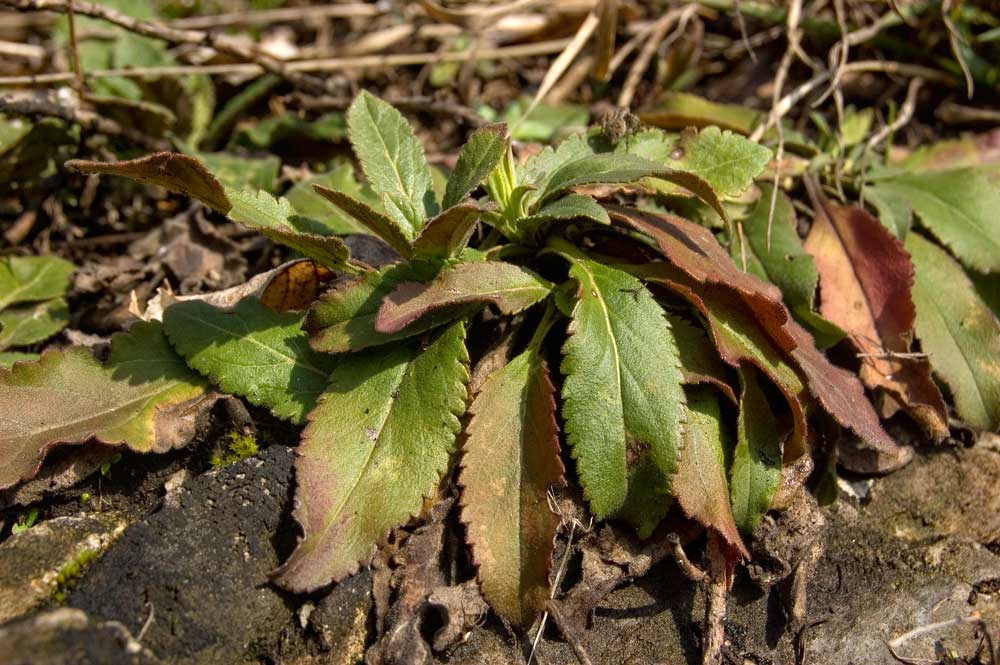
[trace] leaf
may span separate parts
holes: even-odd
[[[770,232],[768,226],[773,190],[773,184],[760,184],[761,195],[742,223],[744,229],[747,271],[779,287],[784,301],[795,316],[808,327],[821,346],[832,346],[846,335],[834,325],[812,311],[819,277],[812,257],[804,250],[798,234],[795,214],[791,202],[783,192],[779,191],[776,198]],[[733,260],[740,266],[743,254],[739,242],[733,242],[729,250]]]
[[[769,510],[772,499],[781,482],[782,455],[781,448],[782,437],[777,420],[771,410],[767,399],[757,382],[757,374],[751,369],[741,370],[741,395],[737,442],[730,471],[730,482],[733,512],[736,524],[744,533],[752,534],[761,517]]]
[[[549,222],[560,220],[570,220],[579,218],[591,220],[600,224],[609,225],[610,219],[606,210],[590,196],[574,194],[568,194],[546,205],[530,216],[517,221],[517,229],[523,237],[534,238],[538,237],[542,228]]]
[[[164,329],[171,342],[189,365],[218,385],[226,392],[246,397],[253,404],[269,408],[276,417],[301,422],[326,387],[328,378],[336,363],[333,357],[309,349],[307,335],[301,330],[302,314],[275,312],[254,298],[244,298],[230,311],[218,308],[201,301],[184,301],[172,305],[164,311]]]
[[[449,178],[442,204],[445,210],[460,203],[471,192],[476,189],[493,170],[506,154],[509,144],[506,125],[502,124],[493,124],[481,128],[474,132],[459,153],[456,165]]]
[[[159,152],[138,159],[114,162],[101,162],[82,160],[71,160],[66,163],[67,168],[90,174],[116,175],[126,177],[144,184],[160,186],[172,192],[179,193],[197,200],[222,213],[226,213],[230,207],[230,202],[222,185],[203,163],[196,159],[179,153]]]
[[[349,252],[341,240],[333,235],[317,235],[316,224],[298,217],[286,198],[276,199],[266,192],[241,191],[224,187],[199,160],[185,155],[162,152],[134,160],[108,163],[72,160],[65,166],[87,173],[119,175],[147,184],[162,186],[170,191],[189,196],[228,216],[235,221],[260,231],[276,242],[286,245],[335,269],[346,267]]]
[[[915,309],[911,294],[914,272],[909,257],[900,242],[872,216],[860,208],[837,205],[826,198],[814,183],[809,188],[816,214],[804,247],[813,257],[820,274],[821,296],[820,314],[848,332],[854,346],[863,354],[859,376],[867,387],[884,391],[916,420],[931,437],[941,440],[948,436],[947,410],[940,392],[930,376],[930,363],[924,358],[907,358],[892,354],[908,354],[911,350]]]
[[[517,141],[550,142],[572,129],[586,127],[590,116],[587,108],[582,105],[537,103],[526,116],[523,111],[531,106],[531,98],[522,97],[513,102],[504,110],[503,118],[512,129],[513,137]]]
[[[1000,189],[977,169],[957,169],[945,171],[903,174],[873,182],[868,187],[875,193],[907,200],[922,223],[967,266],[981,272],[1000,272],[1000,218],[996,215],[1000,207]]]
[[[314,191],[386,242],[402,256],[408,258],[412,253],[412,246],[413,231],[407,226],[402,226],[383,213],[378,211],[342,192],[331,189],[321,185],[314,185]]]
[[[237,190],[250,189],[255,190],[274,191],[279,175],[281,161],[276,155],[269,155],[259,158],[254,158],[222,152],[210,153],[190,151],[191,156],[200,160],[223,186]]]
[[[698,132],[684,131],[679,138],[670,140],[670,149],[658,159],[652,158],[668,167],[693,174],[709,184],[719,196],[736,196],[745,191],[762,172],[772,157],[769,149],[738,134],[712,126]],[[632,142],[627,147],[632,153]]]
[[[460,312],[447,311],[427,317],[417,325],[397,333],[390,334],[378,332],[375,327],[376,318],[383,301],[400,283],[431,281],[439,271],[439,264],[425,261],[417,261],[409,263],[390,266],[380,271],[369,271],[357,278],[340,284],[324,294],[310,309],[302,327],[310,333],[310,344],[314,350],[329,353],[355,351],[411,336],[448,322],[461,315]]]
[[[680,361],[685,383],[689,385],[710,384],[719,389],[734,405],[738,402],[736,396],[726,379],[727,371],[721,360],[717,351],[704,331],[679,316],[667,313],[666,317],[669,323],[678,348]]]
[[[913,212],[908,196],[904,193],[890,188],[867,187],[864,192],[865,200],[874,207],[878,214],[879,221],[895,236],[901,240],[905,238],[911,227]]]
[[[414,241],[413,249],[416,254],[424,256],[437,256],[445,258],[458,256],[466,247],[478,221],[483,214],[492,209],[475,203],[464,203],[448,208],[430,220]]]
[[[517,625],[529,626],[544,609],[549,596],[549,574],[554,538],[559,520],[548,507],[547,492],[551,486],[564,484],[564,469],[559,456],[558,431],[555,415],[554,391],[545,362],[534,352],[529,350],[489,376],[472,403],[459,481],[462,486],[462,513],[483,593],[490,604],[503,618]]]
[[[991,167],[989,172],[995,174],[1000,163],[1000,127],[978,134],[964,135],[959,138],[938,141],[929,145],[919,147],[897,164],[898,167],[910,172],[950,170],[969,167]]]
[[[33,305],[11,308],[0,313],[0,350],[15,346],[24,346],[45,340],[63,329],[69,323],[69,310],[66,302],[62,297]]]
[[[437,212],[431,189],[431,173],[421,145],[410,126],[396,109],[366,91],[361,91],[347,111],[349,138],[370,186],[381,196],[388,216],[403,228],[407,228],[411,237],[421,228],[425,219]]]
[[[0,368],[8,369],[12,368],[15,362],[28,362],[37,361],[40,357],[40,355],[36,353],[7,352],[0,352]]]
[[[342,240],[332,235],[319,235],[315,233],[315,227],[299,217],[287,199],[283,197],[276,199],[266,192],[245,190],[241,191],[227,190],[228,198],[231,202],[231,206],[226,215],[234,221],[256,230],[275,241],[291,248],[333,269],[343,269],[347,264],[350,252]]]
[[[423,316],[433,311],[473,303],[480,304],[491,303],[503,314],[516,314],[548,296],[554,285],[526,268],[499,261],[481,262],[463,262],[438,274],[433,281],[427,284],[412,281],[399,283],[385,298],[379,310],[375,323],[376,331],[389,334],[396,333]]]
[[[718,284],[724,297],[737,296],[749,309],[749,315],[762,332],[773,341],[781,353],[787,354],[804,376],[811,393],[831,416],[841,425],[853,430],[869,444],[889,456],[897,456],[902,462],[905,454],[883,430],[877,415],[865,396],[862,385],[850,372],[834,366],[817,350],[809,333],[791,319],[776,287],[739,270],[707,229],[675,216],[657,214],[650,211],[607,206],[612,219],[649,236],[671,263],[693,280],[693,284]],[[706,293],[703,286],[697,292]]]
[[[744,134],[749,134],[761,118],[760,111],[737,105],[714,103],[693,94],[676,92],[667,92],[661,98],[660,104],[652,111],[639,114],[642,121],[647,124],[668,129],[684,129],[688,127],[706,127],[715,125]]]
[[[305,532],[293,554],[273,575],[279,585],[296,592],[310,591],[351,574],[374,553],[375,547],[390,531],[421,511],[424,498],[432,496],[447,466],[460,426],[458,416],[465,411],[468,374],[463,322],[455,322],[424,345],[411,342],[346,356],[333,372],[328,388],[309,417],[296,462],[297,497],[294,515]]]
[[[207,385],[169,346],[159,325],[141,322],[113,338],[109,362],[103,364],[95,360],[88,349],[78,347],[44,352],[38,363],[18,363],[10,370],[0,370],[0,447],[0,490],[34,476],[47,452],[56,445],[82,443],[91,439],[114,445],[121,444],[139,452],[166,451],[177,443],[168,427],[169,414],[182,409],[203,395]]]
[[[674,495],[685,514],[720,534],[730,548],[744,557],[749,556],[737,529],[731,505],[726,468],[721,409],[717,397],[707,388],[699,387],[686,390],[688,409],[684,433],[684,445],[672,487]]]
[[[315,220],[326,228],[330,234],[370,233],[369,228],[345,211],[330,207],[325,198],[314,189],[315,184],[339,192],[363,203],[377,212],[384,213],[380,199],[367,187],[360,184],[354,177],[354,165],[346,160],[337,160],[329,172],[306,179],[298,183],[287,192],[286,197],[298,215]]]
[[[986,430],[995,431],[1000,427],[1000,321],[977,296],[971,283],[958,264],[945,252],[916,233],[911,233],[906,239],[906,248],[911,254],[916,270],[913,297],[916,307],[916,331],[924,351],[929,354],[933,370],[950,388],[959,417],[967,423]]]
[[[12,304],[46,300],[64,295],[69,285],[69,276],[75,269],[74,265],[55,256],[24,257],[12,256],[0,259],[0,311]]]
[[[647,506],[645,514],[629,514],[642,537],[648,536],[668,509],[669,481],[675,471],[682,433],[685,401],[677,349],[662,310],[639,280],[624,272],[573,253],[566,256],[572,260],[570,275],[580,284],[563,352],[563,415],[566,432],[584,492],[595,515],[602,519],[626,507],[631,495],[656,494],[660,496],[659,506]],[[646,466],[655,485],[630,484],[629,470]]]

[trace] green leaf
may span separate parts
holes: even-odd
[[[584,134],[575,134],[559,144],[557,148],[547,147],[537,154],[527,159],[523,167],[517,169],[518,185],[523,186],[532,186],[543,190],[551,176],[559,167],[586,157],[595,155],[598,151],[590,142],[588,135]]]
[[[413,250],[419,256],[448,258],[458,256],[466,247],[480,217],[492,209],[470,202],[456,205],[448,208],[430,220],[413,242]]]
[[[550,142],[568,130],[585,128],[589,119],[588,109],[584,105],[539,103],[525,117],[524,110],[530,106],[532,100],[526,96],[514,101],[504,110],[503,118],[512,129],[514,139],[519,141]]]
[[[486,261],[461,263],[438,274],[432,282],[425,284],[411,281],[398,284],[386,297],[378,311],[374,327],[378,332],[390,334],[398,332],[421,317],[437,310],[469,304],[493,304],[505,315],[520,312],[548,296],[554,285],[526,268],[505,262]]]
[[[359,222],[350,214],[335,208],[331,208],[324,197],[315,191],[314,185],[319,185],[328,189],[335,190],[362,202],[377,212],[385,213],[381,208],[381,200],[367,187],[360,184],[354,177],[354,165],[345,160],[339,160],[330,172],[311,177],[298,183],[285,195],[298,215],[313,219],[327,228],[330,234],[371,233],[367,226]]]
[[[911,225],[913,212],[908,195],[904,191],[900,191],[893,188],[867,187],[864,192],[864,196],[867,202],[873,206],[881,223],[888,228],[891,233],[901,240],[905,239]]]
[[[1000,271],[1000,216],[996,215],[1000,207],[1000,189],[976,169],[956,169],[958,170],[904,174],[871,183],[869,187],[872,192],[909,201],[913,211],[923,224],[967,266],[981,272]]]
[[[296,463],[297,491],[295,517],[305,532],[292,556],[274,573],[277,583],[295,592],[312,590],[349,575],[373,555],[376,546],[390,531],[421,511],[424,498],[433,495],[451,456],[460,427],[459,416],[465,411],[468,374],[463,322],[454,323],[425,345],[411,342],[346,356],[333,372],[328,388],[309,417]]]
[[[711,340],[703,329],[694,325],[683,318],[668,313],[667,318],[678,348],[680,361],[685,383],[689,385],[702,384],[710,384],[719,389],[734,405],[738,399],[727,381],[728,372]]]
[[[235,221],[256,230],[275,241],[288,247],[333,269],[344,269],[348,263],[350,252],[342,240],[333,235],[318,235],[316,225],[310,220],[299,217],[287,199],[283,197],[276,199],[266,192],[245,190],[241,191],[227,190],[227,196],[232,205],[226,216]]]
[[[731,505],[726,469],[726,450],[720,404],[715,394],[705,386],[687,389],[687,414],[684,433],[684,445],[677,472],[673,480],[673,491],[681,508],[687,516],[718,532],[731,548],[748,557],[748,554],[737,529]]]
[[[747,366],[740,370],[742,388],[737,441],[730,473],[733,513],[737,526],[745,533],[751,534],[762,516],[769,510],[773,496],[780,485],[782,463],[781,436],[777,419],[771,410],[767,398],[759,386],[757,372]]]
[[[58,297],[65,293],[69,285],[69,275],[76,269],[72,264],[60,258],[51,256],[23,257],[12,256],[0,259],[0,311],[12,304],[45,300]]]
[[[202,301],[184,301],[173,304],[164,311],[164,329],[172,344],[190,365],[228,393],[246,397],[251,403],[269,408],[275,416],[299,423],[314,406],[318,397],[326,387],[328,378],[336,363],[333,357],[309,349],[307,335],[301,330],[302,314],[276,312],[253,298],[244,298],[231,310],[216,308]]]
[[[933,371],[951,390],[959,418],[974,426],[994,432],[1000,425],[1000,321],[978,297],[971,282],[957,263],[945,252],[916,233],[907,235],[905,246],[913,261],[916,273],[912,294],[916,308],[916,332],[923,350],[929,354]]]
[[[789,199],[781,190],[777,194],[770,231],[770,248],[768,237],[768,221],[774,185],[761,183],[761,195],[743,222],[747,266],[746,271],[778,286],[788,307],[826,348],[847,336],[842,330],[813,311],[818,275],[813,259],[804,249],[798,233],[795,212]],[[739,242],[734,240],[729,248],[735,264],[741,267],[743,255]]]
[[[446,311],[439,316],[428,316],[419,324],[397,333],[388,334],[379,332],[375,329],[375,319],[384,299],[402,282],[424,282],[432,280],[439,270],[440,264],[426,261],[415,261],[411,263],[390,266],[380,271],[370,271],[352,280],[343,283],[326,292],[310,309],[304,323],[304,329],[311,334],[310,345],[317,351],[332,353],[355,351],[415,335],[452,320],[460,314]]]
[[[0,450],[0,490],[34,476],[49,448],[59,444],[80,443],[93,439],[109,444],[123,444],[139,452],[165,451],[177,444],[174,419],[205,392],[207,386],[204,380],[187,367],[166,341],[159,324],[141,322],[113,338],[110,357],[106,365],[95,360],[88,349],[78,347],[45,351],[38,363],[21,363],[0,372]]]
[[[69,311],[66,301],[60,297],[56,299],[33,305],[11,308],[0,313],[0,350],[15,346],[24,346],[45,340],[63,329],[69,323]]]
[[[773,155],[769,149],[738,134],[712,126],[697,132],[685,131],[679,137],[656,130],[648,130],[619,144],[618,148],[672,168],[694,174],[709,184],[719,196],[736,196],[745,191],[762,172]]]
[[[226,186],[236,189],[257,189],[270,192],[274,191],[281,165],[280,159],[272,154],[261,158],[253,158],[221,152],[215,153],[208,153],[192,151],[192,156],[202,161],[218,180]]]
[[[412,246],[413,230],[408,226],[401,226],[385,214],[342,192],[316,184],[313,188],[317,194],[328,201],[386,242],[402,256],[408,258],[412,253]]]
[[[34,353],[9,352],[0,352],[0,368],[9,369],[12,367],[15,362],[23,361],[27,362],[36,361],[40,358],[40,354]]]
[[[529,626],[544,609],[549,596],[549,571],[558,519],[549,509],[547,496],[550,486],[563,484],[564,469],[559,456],[558,429],[555,417],[554,391],[545,362],[535,352],[528,350],[489,376],[471,405],[459,482],[462,486],[462,513],[483,593],[493,609],[508,621],[521,626]]]
[[[366,91],[362,91],[355,99],[347,113],[350,140],[371,188],[382,197],[388,216],[403,228],[407,228],[411,237],[421,228],[425,219],[437,212],[431,188],[431,173],[421,145],[410,126],[396,109]]]
[[[506,126],[502,124],[495,124],[481,128],[473,133],[459,154],[455,168],[449,177],[442,205],[446,210],[459,203],[471,192],[482,183],[506,154],[509,144]]]
[[[652,111],[640,114],[640,119],[645,123],[659,127],[682,130],[688,127],[704,127],[716,125],[744,134],[749,134],[762,116],[760,111],[737,105],[714,103],[693,94],[676,92],[667,92],[662,97],[659,105]]]
[[[660,496],[659,505],[646,505],[646,511],[626,510],[642,536],[648,536],[668,509],[669,481],[677,466],[685,406],[677,349],[663,311],[640,281],[624,272],[587,259],[568,248],[562,250],[572,261],[570,275],[580,283],[561,368],[564,377],[562,412],[568,439],[586,497],[595,515],[602,519],[649,497],[652,492]],[[641,482],[630,484],[629,472],[638,473]]]
[[[537,238],[542,228],[548,223],[558,220],[587,219],[600,224],[610,225],[610,219],[606,210],[591,197],[574,194],[568,194],[546,205],[529,217],[521,219],[517,222],[517,230],[524,236],[530,238]]]

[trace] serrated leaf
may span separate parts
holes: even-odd
[[[627,154],[601,153],[570,162],[560,167],[553,172],[538,199],[539,204],[543,206],[555,197],[573,187],[595,184],[624,184],[636,182],[645,178],[656,178],[677,184],[689,190],[710,205],[724,219],[729,219],[711,186],[696,175],[682,171],[671,169],[642,158]]]
[[[268,155],[264,157],[254,158],[222,152],[208,153],[196,151],[190,151],[191,156],[196,158],[203,162],[210,172],[226,187],[239,190],[244,189],[263,190],[269,192],[274,191],[281,167],[281,161],[276,155]]]
[[[410,126],[396,109],[366,91],[361,91],[347,111],[349,138],[370,186],[382,197],[388,216],[403,228],[407,228],[411,237],[421,228],[425,219],[438,211],[433,198],[431,173],[421,145]]]
[[[732,511],[726,468],[726,449],[720,404],[714,393],[705,387],[687,389],[687,413],[684,435],[684,445],[677,472],[673,480],[673,492],[680,506],[686,515],[720,534],[730,548],[745,557],[749,556],[738,531]]]
[[[75,269],[74,265],[55,256],[20,257],[13,256],[0,259],[0,310],[17,303],[34,302],[59,297],[65,293],[69,285],[69,276]]]
[[[464,262],[440,272],[431,283],[407,282],[400,283],[387,295],[378,311],[374,327],[378,332],[390,334],[396,333],[423,316],[436,310],[470,304],[493,304],[504,314],[513,314],[524,310],[549,295],[554,285],[526,268],[505,262],[488,261],[484,262]]]
[[[140,323],[113,338],[110,357],[106,365],[96,361],[88,349],[78,347],[45,351],[38,363],[19,363],[10,370],[0,370],[0,440],[0,490],[34,476],[47,452],[56,445],[80,443],[93,439],[112,445],[122,444],[140,452],[165,451],[175,444],[163,428],[165,414],[183,407],[204,394],[208,384],[188,367],[167,342],[159,324]]]
[[[966,422],[982,429],[994,431],[1000,427],[1000,321],[978,297],[972,284],[959,265],[945,252],[916,233],[910,233],[905,243],[917,271],[912,295],[916,306],[916,331],[923,350],[929,354],[933,371],[950,387],[959,417]]]
[[[560,220],[570,220],[580,218],[590,220],[600,224],[610,224],[610,219],[606,210],[590,196],[574,194],[569,194],[553,201],[528,217],[517,221],[517,231],[524,237],[533,238],[537,237],[542,227],[550,222]]]
[[[221,387],[225,392],[246,397],[251,403],[269,408],[276,417],[302,422],[326,386],[330,373],[336,365],[336,358],[310,350],[307,336],[301,329],[303,314],[277,312],[263,305],[255,298],[245,298],[230,310],[214,307],[202,301],[186,301],[173,304],[164,311],[164,329],[171,342],[189,365]]]
[[[456,165],[449,178],[442,205],[446,209],[458,204],[471,192],[479,186],[506,154],[509,144],[506,125],[502,124],[494,124],[479,129],[472,134],[459,153]]]
[[[403,282],[423,282],[432,280],[440,268],[438,263],[415,261],[411,263],[390,266],[380,271],[370,271],[352,280],[342,283],[324,294],[310,309],[303,325],[304,329],[310,333],[310,345],[317,351],[332,353],[355,351],[415,335],[452,320],[462,313],[447,311],[426,317],[419,324],[397,333],[389,334],[378,332],[375,327],[376,316],[385,297]]]
[[[820,275],[821,314],[849,333],[852,344],[863,354],[859,375],[867,387],[884,391],[891,397],[894,409],[898,403],[933,439],[942,440],[949,435],[946,407],[940,392],[931,378],[930,365],[926,358],[906,357],[911,351],[915,310],[911,294],[914,270],[902,243],[872,216],[861,208],[835,204],[824,196],[817,185],[808,185],[816,213],[804,246],[814,259]]]
[[[570,274],[580,284],[563,352],[562,373],[564,377],[562,414],[568,439],[586,497],[595,515],[602,519],[625,508],[633,494],[660,494],[659,507],[648,506],[646,514],[630,514],[641,535],[647,536],[667,511],[670,479],[676,469],[685,404],[677,349],[663,311],[640,281],[624,272],[570,252],[572,263]],[[656,472],[642,474],[659,485],[630,484],[629,472],[643,467]]]
[[[333,372],[328,388],[311,414],[296,460],[297,497],[294,515],[305,532],[293,554],[273,575],[279,585],[297,592],[312,590],[350,574],[373,555],[376,545],[393,529],[420,512],[424,498],[432,496],[447,466],[460,426],[458,416],[465,411],[468,374],[463,322],[455,322],[424,345],[410,342],[346,356]]]
[[[905,238],[910,229],[912,221],[912,208],[908,197],[905,193],[889,188],[879,188],[867,187],[864,192],[865,200],[875,208],[879,220],[893,235],[901,240]]]
[[[736,396],[726,379],[727,371],[717,351],[709,339],[705,331],[677,315],[667,313],[667,318],[677,344],[681,366],[685,381],[688,385],[709,384],[719,389],[734,405],[738,402]]]
[[[694,174],[710,185],[719,196],[735,196],[744,192],[763,171],[773,155],[768,148],[728,130],[722,132],[717,126],[703,128],[700,132],[685,131],[678,137],[664,137],[662,153],[654,157],[648,154],[644,156],[671,168]],[[631,140],[626,146],[630,154],[635,149]]]
[[[955,169],[957,170],[903,174],[869,183],[869,190],[874,193],[908,201],[919,220],[967,266],[981,272],[1000,272],[1000,217],[996,214],[1000,207],[1000,188],[975,169]]]
[[[63,329],[69,323],[69,310],[66,302],[62,297],[32,305],[9,308],[0,313],[0,351],[15,346],[24,346],[45,340]]]
[[[381,202],[370,189],[360,184],[354,177],[354,165],[345,160],[337,161],[329,172],[309,178],[298,183],[286,193],[286,197],[299,215],[312,219],[325,226],[330,234],[371,233],[368,227],[355,219],[353,215],[337,208],[331,208],[324,197],[313,188],[315,184],[341,193],[363,203],[377,212],[384,213]]]
[[[466,247],[478,221],[484,213],[489,212],[492,208],[473,203],[462,203],[446,209],[435,217],[430,219],[413,242],[413,252],[421,256],[449,258],[458,256]]]
[[[544,361],[534,352],[528,350],[488,377],[472,403],[459,481],[462,486],[462,513],[483,593],[495,611],[515,625],[529,626],[544,609],[549,596],[549,574],[554,538],[559,521],[548,506],[547,493],[550,487],[564,483],[564,469],[560,459],[553,387]]]
[[[544,189],[548,180],[559,167],[588,156],[593,156],[597,151],[585,134],[576,134],[563,141],[555,148],[547,146],[540,152],[528,158],[522,167],[517,169],[518,185]]]
[[[765,395],[758,384],[758,377],[754,370],[747,368],[740,371],[742,385],[737,440],[730,472],[730,484],[733,512],[736,524],[744,533],[751,534],[762,516],[769,510],[773,497],[781,482],[782,455],[781,444],[783,438],[778,421],[772,411]]]
[[[245,190],[241,191],[227,190],[227,196],[232,204],[226,215],[234,221],[256,230],[275,241],[293,249],[333,269],[343,269],[347,264],[351,253],[341,239],[333,235],[318,235],[316,226],[308,220],[300,218],[286,198],[275,198],[266,192]]]
[[[404,257],[411,257],[413,232],[408,226],[401,226],[385,214],[342,192],[318,184],[314,186],[315,192],[379,237]]]

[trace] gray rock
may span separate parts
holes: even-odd
[[[162,665],[161,661],[157,659],[135,639],[123,625],[117,622],[98,622],[88,617],[82,610],[61,608],[17,620],[0,627],[0,663],[7,665]]]
[[[290,507],[293,450],[282,446],[271,446],[260,454],[187,481],[161,509],[129,527],[110,550],[93,567],[67,600],[68,605],[85,610],[91,616],[118,621],[136,635],[148,621],[142,643],[159,657],[172,663],[236,663],[273,647],[293,621],[293,608],[268,581],[268,574],[294,546],[294,530],[286,519]],[[277,537],[282,525],[291,542],[281,542]]]
[[[368,621],[373,602],[371,593],[372,575],[370,568],[362,571],[348,578],[334,587],[332,591],[321,600],[308,619],[309,625],[316,634],[321,647],[325,654],[324,662],[328,665],[353,665],[363,659],[368,632]]]
[[[61,593],[82,573],[86,566],[103,553],[111,543],[125,528],[125,522],[117,516],[108,514],[96,514],[77,517],[62,517],[42,522],[23,532],[13,535],[0,545],[0,623],[11,620],[45,604]]]

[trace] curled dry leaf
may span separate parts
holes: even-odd
[[[948,436],[947,410],[941,394],[931,377],[931,367],[927,358],[909,356],[916,312],[911,294],[914,277],[913,265],[902,244],[876,219],[861,208],[837,205],[826,198],[814,182],[806,179],[816,215],[804,246],[815,262],[820,276],[820,313],[848,333],[851,341],[861,353],[860,379],[870,388],[884,390],[892,401],[886,410],[890,413],[900,406],[916,420],[930,436],[940,441]]]
[[[10,370],[0,370],[0,439],[0,488],[6,488],[35,475],[48,451],[56,445],[81,443],[90,440],[125,446],[140,452],[162,452],[188,443],[192,428],[188,414],[205,396],[207,383],[188,367],[168,344],[158,323],[138,323],[127,333],[118,334],[113,338],[110,359],[103,365],[83,348],[45,351],[38,363],[18,363]]]

